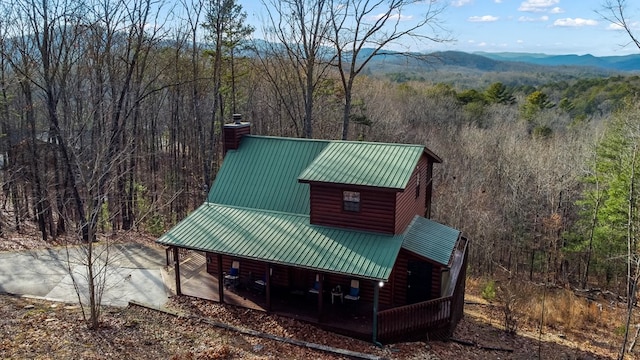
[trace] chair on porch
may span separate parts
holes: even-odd
[[[257,293],[261,294],[265,292],[267,283],[267,279],[265,274],[264,273],[261,277],[257,278],[251,278],[253,282],[253,288]],[[273,273],[273,269],[271,267],[269,270],[270,277]]]
[[[344,295],[344,299],[355,301],[359,300],[360,297],[359,292],[359,280],[351,280],[349,292],[348,294]]]
[[[224,275],[224,286],[229,287],[229,286],[236,287],[238,283],[239,279],[239,261],[233,261],[229,273]]]
[[[344,295],[341,288],[341,285],[336,285],[331,291],[331,303],[334,304],[335,302],[335,298],[337,297],[340,299],[341,303],[344,303]]]
[[[320,275],[318,274],[316,274],[315,281],[313,287],[308,290],[309,293],[315,294],[319,294],[320,286]]]

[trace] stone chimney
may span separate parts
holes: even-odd
[[[233,123],[225,124],[223,130],[223,155],[229,150],[234,150],[239,148],[242,136],[250,134],[250,122],[242,122],[242,114],[232,114]]]

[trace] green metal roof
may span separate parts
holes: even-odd
[[[302,173],[297,179],[303,182],[324,182],[401,189],[405,188],[421,156],[425,150],[425,146],[419,145],[355,142],[336,141],[329,144]]]
[[[444,265],[448,265],[451,254],[460,235],[460,231],[422,217],[416,216],[408,228],[405,235],[402,247],[407,250]]]
[[[301,214],[309,214],[309,186],[298,182],[298,176],[321,152],[328,145],[329,141],[287,138],[252,136],[243,136],[240,150],[232,150],[227,152],[223,164],[218,173],[208,197],[209,202],[257,209],[261,209]]]
[[[387,281],[401,247],[420,255],[446,265],[460,232],[416,215],[405,234],[391,235],[313,225],[309,224],[309,186],[303,183],[317,181],[401,189],[405,187],[421,155],[425,153],[438,162],[442,161],[423,146],[394,144],[331,141],[254,136],[244,136],[239,150],[230,150],[227,154],[206,202],[156,241],[161,244],[217,253],[331,273],[337,273],[362,278]]]
[[[217,253],[320,271],[350,275],[356,277],[387,281],[403,242],[403,235],[390,235],[310,225],[309,216],[296,214],[242,208],[209,203],[205,203],[156,241],[161,244]]]

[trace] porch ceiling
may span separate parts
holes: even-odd
[[[325,272],[342,274],[355,277],[387,281],[403,242],[404,235],[389,235],[318,226],[309,224],[309,216],[297,214],[251,209],[211,203],[205,203],[156,241],[160,244],[229,255]]]

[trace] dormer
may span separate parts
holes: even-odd
[[[430,217],[433,164],[442,162],[440,158],[421,145],[415,145],[335,141],[328,144],[298,178],[299,182],[308,183],[310,187],[310,224],[394,234],[403,233],[415,215]]]

